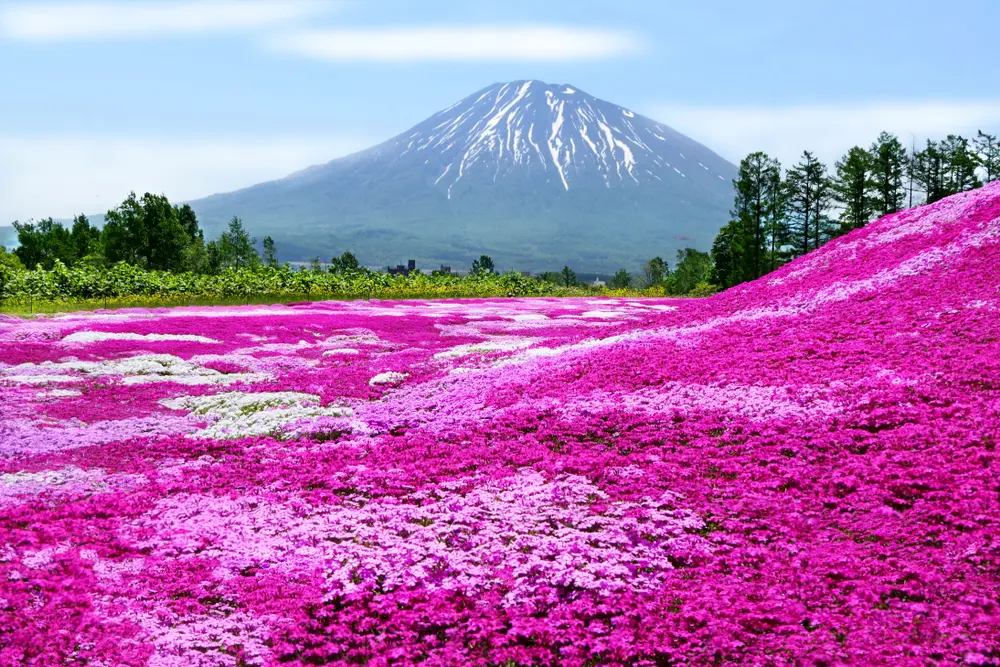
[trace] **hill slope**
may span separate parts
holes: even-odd
[[[306,303],[284,306],[102,311],[28,320],[0,317],[0,535],[0,596],[6,603],[2,664],[235,664],[564,665],[822,665],[995,667],[1000,661],[1000,460],[1000,182],[983,189],[875,221],[751,284],[703,300],[553,299]]]
[[[707,250],[719,227],[727,220],[735,167],[700,144],[659,123],[565,85],[551,85],[536,81],[519,81],[491,86],[462,100],[402,134],[368,150],[267,183],[191,203],[211,235],[217,233],[230,217],[238,214],[257,236],[272,235],[286,254],[298,259],[352,249],[368,264],[394,264],[409,257],[429,266],[441,262],[464,267],[481,253],[492,254],[501,266],[532,270],[557,267],[567,262],[580,269],[607,272],[623,267],[633,268],[653,254],[672,255],[674,249],[691,246]]]

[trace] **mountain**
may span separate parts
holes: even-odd
[[[11,226],[0,226],[0,245],[9,251],[17,246],[17,231]]]
[[[552,85],[537,81],[516,81],[487,87],[441,111],[406,132],[372,148],[277,180],[191,202],[208,233],[215,236],[233,215],[239,215],[256,236],[273,236],[284,258],[326,257],[350,249],[367,265],[393,265],[411,257],[430,269],[441,263],[463,268],[482,252],[493,256],[499,267],[532,270],[559,268],[566,263],[584,270],[608,272],[623,267],[633,269],[653,255],[671,257],[676,249],[689,246],[707,250],[719,228],[728,218],[735,167],[699,143],[662,124],[567,85]]]

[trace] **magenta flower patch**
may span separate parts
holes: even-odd
[[[0,319],[0,665],[595,665],[997,665],[1000,644],[1000,185],[879,220],[755,282],[706,300],[552,299],[359,302],[80,313],[30,320]]]

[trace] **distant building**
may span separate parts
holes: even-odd
[[[448,275],[452,274],[451,267],[446,265],[441,264],[443,265],[440,265],[439,273],[447,275]]]
[[[597,287],[605,287],[607,283],[599,278],[595,278],[595,279],[592,284],[592,286]]]
[[[394,268],[392,267],[387,267],[387,272],[391,275],[400,275],[407,276],[412,272],[416,270],[416,260],[410,259],[405,267],[402,263]]]

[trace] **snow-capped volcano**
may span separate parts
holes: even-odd
[[[589,187],[601,180],[606,187],[674,178],[687,178],[686,169],[712,170],[705,163],[687,160],[677,140],[684,137],[664,126],[624,108],[605,102],[569,85],[553,85],[533,80],[498,84],[486,88],[436,114],[407,133],[377,148],[380,155],[434,154],[434,160],[445,165],[433,182],[449,193],[463,177],[477,170],[487,170],[496,180],[515,173],[548,172],[553,183],[568,191],[572,187]],[[728,183],[731,164],[713,165],[727,172],[711,174]]]
[[[284,179],[192,203],[210,232],[236,214],[259,236],[272,235],[290,257],[354,250],[367,265],[392,264],[411,257],[426,265],[441,263],[463,266],[482,253],[491,254],[505,267],[534,270],[574,264],[584,270],[606,271],[634,267],[648,255],[668,256],[681,247],[707,249],[714,235],[727,220],[735,167],[702,145],[666,126],[632,111],[589,95],[574,85],[528,80],[494,84],[457,102],[401,134],[371,149],[293,174]]]

